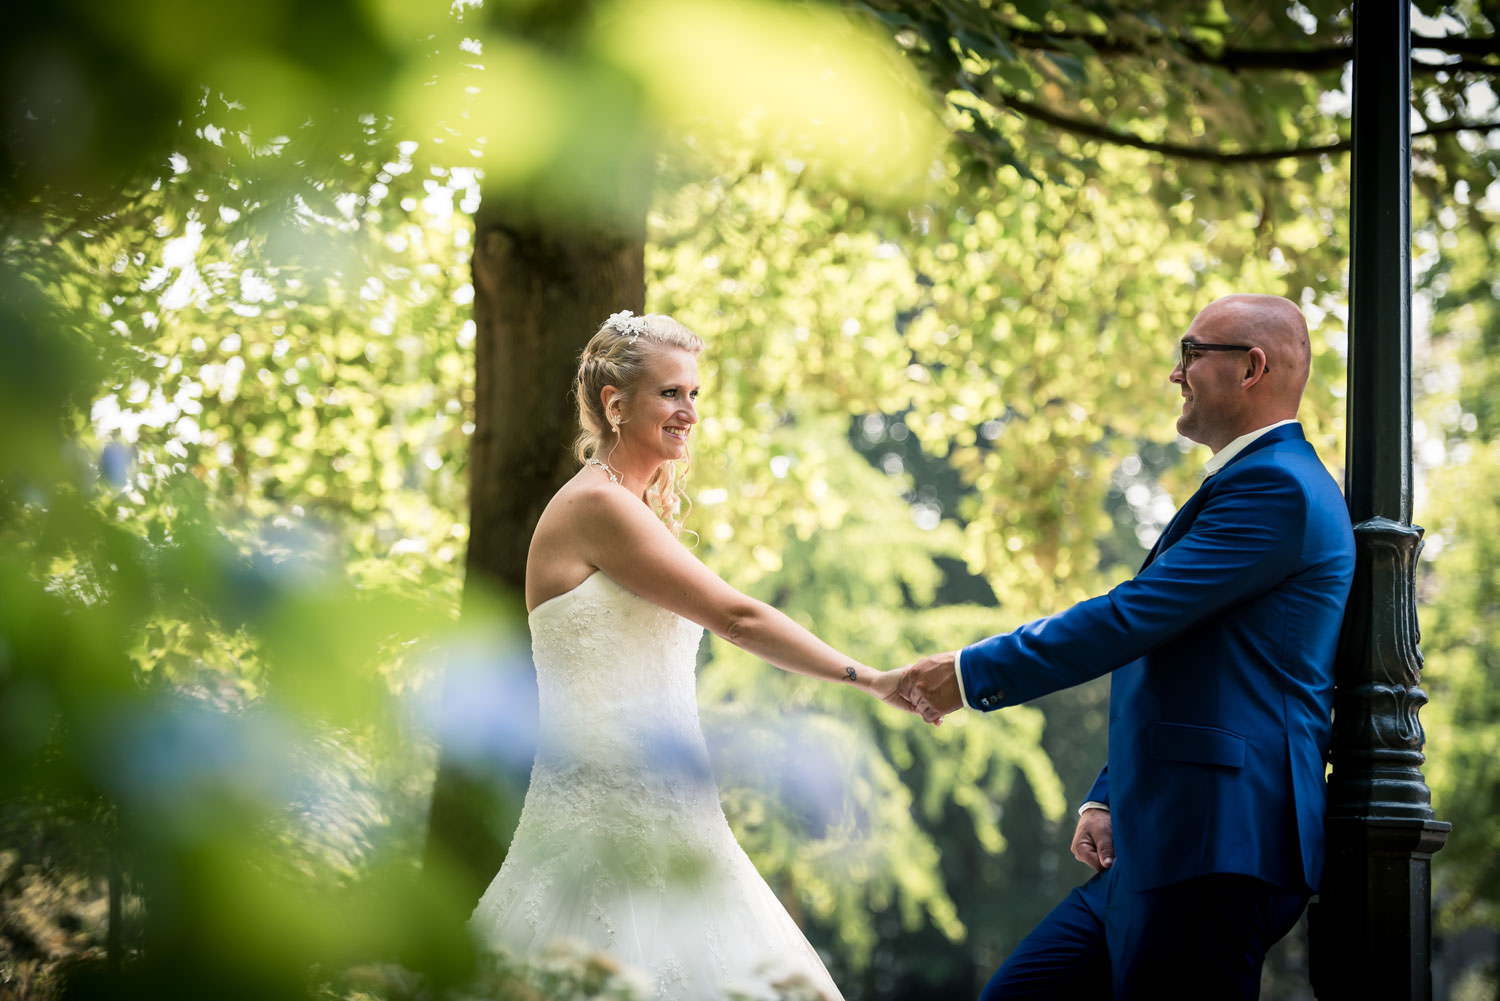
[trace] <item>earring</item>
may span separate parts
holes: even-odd
[[[620,422],[617,416],[611,414],[609,418],[611,433],[618,434],[619,424]]]

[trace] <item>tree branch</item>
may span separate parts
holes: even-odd
[[[1439,72],[1460,73],[1482,73],[1500,76],[1500,64],[1468,59],[1460,59],[1456,62],[1438,63],[1421,62],[1414,59],[1411,65],[1412,76],[1433,75]]]
[[[1158,153],[1180,159],[1230,165],[1319,156],[1346,152],[1352,147],[1348,138],[1327,144],[1235,151],[1152,140],[1099,123],[1062,114],[1046,107],[1014,96],[993,92],[987,95],[992,104],[1009,108],[1025,116],[1082,137]],[[1467,132],[1480,132],[1500,129],[1500,123],[1444,122],[1412,133],[1412,138]]]
[[[1228,46],[1215,51],[1188,37],[1159,34],[1143,44],[1107,33],[1073,32],[1050,32],[1010,27],[1006,32],[1006,39],[1022,47],[1040,51],[1062,51],[1066,42],[1082,42],[1099,55],[1146,55],[1151,44],[1169,44],[1178,46],[1195,62],[1232,71],[1292,70],[1315,73],[1339,69],[1352,58],[1352,44],[1329,45],[1303,49],[1253,49]],[[1442,70],[1500,74],[1500,62],[1487,62],[1484,57],[1500,57],[1500,37],[1428,36],[1412,34],[1412,48],[1469,58],[1453,64],[1438,64],[1413,60],[1412,72],[1425,74]]]
[[[1500,36],[1476,37],[1460,36],[1427,37],[1413,34],[1411,43],[1413,49],[1435,49],[1451,55],[1470,56],[1492,56],[1500,54]]]

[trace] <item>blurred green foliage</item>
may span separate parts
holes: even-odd
[[[1434,895],[1442,928],[1500,927],[1500,830],[1493,819],[1500,813],[1500,770],[1496,764],[1500,735],[1496,679],[1500,677],[1500,647],[1493,625],[1500,613],[1500,523],[1500,411],[1500,311],[1497,307],[1494,255],[1500,244],[1495,198],[1461,185],[1452,201],[1425,200],[1426,217],[1416,243],[1419,283],[1429,291],[1432,310],[1430,339],[1419,347],[1416,375],[1420,388],[1418,457],[1426,472],[1416,504],[1416,519],[1427,528],[1419,580],[1425,686],[1432,701],[1423,716],[1427,733],[1428,773],[1437,812],[1455,825],[1447,845],[1434,861]]]
[[[1242,73],[1221,62],[1231,49],[1301,49],[1347,39],[1344,5],[1306,2],[1284,17],[1251,4],[852,3],[848,6],[493,2],[447,11],[385,1],[209,5],[147,0],[109,13],[71,1],[13,13],[3,48],[5,119],[0,173],[0,894],[11,908],[25,885],[113,881],[124,903],[115,971],[95,938],[51,992],[266,998],[361,993],[344,972],[396,961],[458,983],[474,970],[468,944],[441,932],[442,884],[414,878],[435,739],[468,738],[520,792],[527,721],[511,711],[521,628],[501,610],[458,622],[473,381],[468,256],[480,178],[562,217],[631,211],[630,172],[656,185],[648,227],[648,306],[680,317],[709,340],[689,525],[708,564],[868,661],[894,666],[1052,611],[1126,576],[1197,475],[1172,435],[1172,343],[1208,299],[1239,288],[1286,293],[1309,312],[1317,355],[1303,422],[1331,468],[1341,457],[1348,162],[1336,152],[1241,164],[1220,154],[1328,144],[1348,135],[1337,67]],[[714,640],[699,679],[727,808],[747,850],[823,947],[851,998],[918,997],[971,990],[1078,873],[1066,852],[1070,811],[1104,755],[1101,686],[935,730],[763,665]],[[1435,864],[1443,913],[1453,922],[1496,920],[1494,654],[1497,371],[1495,147],[1474,132],[1416,141],[1418,292],[1431,317],[1415,363],[1428,554],[1423,585],[1430,767],[1438,811],[1456,830]],[[1417,108],[1434,125],[1494,113],[1490,85],[1457,72],[1419,75]],[[432,681],[445,668],[489,676],[499,693],[461,720],[435,705]],[[1494,34],[1473,3],[1423,5],[1444,33]],[[1108,127],[1111,142],[1026,111],[1037,106]],[[1210,156],[1166,158],[1142,142],[1197,147]],[[77,950],[29,946],[39,962]]]

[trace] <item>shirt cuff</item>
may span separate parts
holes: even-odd
[[[955,652],[955,656],[954,669],[962,705],[967,708],[974,709],[968,699],[965,689],[963,676],[961,668],[961,661],[962,649]]]
[[[1078,809],[1078,815],[1081,817],[1084,812],[1093,809],[1109,812],[1109,806],[1104,803],[1096,801],[1085,801]]]

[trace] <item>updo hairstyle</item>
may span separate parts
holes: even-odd
[[[645,375],[650,354],[662,347],[685,350],[696,357],[703,349],[705,342],[685,326],[663,313],[635,317],[626,312],[612,315],[592,337],[581,353],[574,389],[578,400],[580,431],[574,446],[575,457],[582,463],[595,456],[607,463],[613,447],[618,444],[618,435],[611,427],[601,399],[602,389],[611,385],[619,389],[622,402],[630,398]],[[681,529],[687,463],[664,463],[647,485],[646,498],[653,510],[675,533]]]

